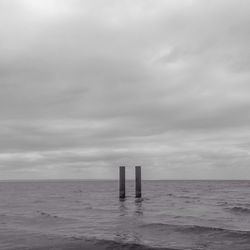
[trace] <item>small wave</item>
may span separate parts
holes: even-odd
[[[83,208],[86,210],[92,210],[94,208],[90,205],[88,205]]]
[[[58,216],[54,215],[52,215],[48,213],[38,210],[37,209],[37,214],[38,212],[39,216],[50,218],[58,218]]]
[[[182,196],[177,196],[177,198],[186,199],[198,200],[201,198],[197,196],[193,196],[181,195]]]
[[[220,202],[222,201],[218,202],[217,201],[217,206],[225,206],[229,204],[228,202],[224,201]]]
[[[234,206],[236,207],[227,208],[225,208],[231,212],[241,214],[250,214],[250,208],[248,208],[240,206]]]
[[[34,200],[34,204],[38,204],[46,202],[43,200]]]
[[[234,230],[216,227],[211,227],[195,225],[178,225],[174,224],[154,223],[149,223],[151,224],[147,224],[140,226],[143,228],[149,228],[154,230],[172,231],[186,233],[194,233],[196,234],[209,233],[215,232],[220,233],[218,232],[232,234],[248,235],[250,238],[250,231],[246,231]]]
[[[79,189],[80,190],[74,190],[73,193],[82,193],[83,191]]]

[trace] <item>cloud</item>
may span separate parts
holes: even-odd
[[[22,178],[53,178],[60,172],[60,178],[75,177],[92,178],[101,168],[105,173],[105,178],[114,178],[113,169],[120,164],[145,165],[145,178],[233,178],[237,167],[241,168],[236,178],[250,178],[250,172],[246,167],[249,161],[247,149],[239,145],[248,145],[250,139],[248,129],[250,124],[249,113],[250,100],[249,71],[250,56],[247,49],[250,39],[248,27],[250,5],[247,0],[238,1],[209,1],[171,0],[163,1],[141,0],[125,2],[110,0],[108,5],[100,1],[58,0],[46,1],[13,0],[0,2],[0,30],[2,35],[0,46],[0,128],[0,168],[4,173],[3,178],[18,178],[20,170]],[[221,169],[232,169],[225,174]]]

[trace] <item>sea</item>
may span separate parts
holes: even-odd
[[[135,186],[134,181],[126,181],[126,199],[119,200],[119,185],[118,181],[49,180],[50,181],[0,181],[0,232],[7,232],[11,234],[18,230],[19,234],[35,233],[44,234],[53,236],[83,238],[90,240],[105,240],[122,244],[136,244],[156,248],[166,248],[182,250],[250,250],[250,181],[226,181],[194,180],[186,181],[180,180],[142,181],[142,198],[135,198]],[[7,249],[18,249],[18,242],[10,241]],[[0,237],[0,249],[7,247]]]

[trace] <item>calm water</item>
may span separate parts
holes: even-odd
[[[40,181],[38,182],[0,182],[0,227],[10,230],[20,230],[26,233],[30,231],[48,234],[105,239],[128,243],[132,242],[157,247],[170,247],[178,249],[222,249],[233,250],[250,249],[250,181],[144,181],[142,186],[143,190],[143,200],[134,200],[134,181],[127,181],[127,199],[119,202],[118,195],[118,182],[114,181]]]

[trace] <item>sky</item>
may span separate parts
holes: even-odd
[[[143,179],[250,179],[250,14],[250,0],[244,0],[61,0],[0,0],[0,179],[118,179],[118,166],[127,165],[127,178],[134,178],[134,165],[141,165]]]

